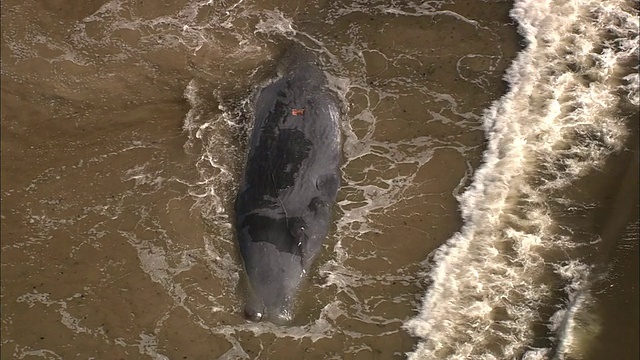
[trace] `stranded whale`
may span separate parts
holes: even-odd
[[[236,200],[236,230],[241,254],[249,283],[249,298],[245,308],[246,317],[255,321],[265,318],[275,323],[284,323],[292,319],[293,301],[298,287],[320,249],[329,229],[332,209],[340,183],[340,133],[339,128],[340,114],[338,98],[328,89],[326,76],[315,64],[316,60],[312,54],[296,47],[289,50],[281,62],[283,76],[259,91],[254,110],[255,120],[249,144],[249,151],[244,179]]]

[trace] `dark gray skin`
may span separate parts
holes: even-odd
[[[255,104],[255,124],[251,135],[245,176],[236,201],[236,229],[240,250],[249,282],[250,293],[245,309],[246,316],[255,322],[265,318],[272,322],[281,324],[289,322],[293,316],[293,304],[297,289],[321,248],[330,226],[332,211],[340,181],[340,135],[339,128],[340,114],[338,98],[328,89],[325,75],[316,65],[312,54],[295,47],[287,53],[281,62],[284,75],[260,91]]]

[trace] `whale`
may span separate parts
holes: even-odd
[[[332,211],[340,184],[340,126],[341,112],[339,97],[329,88],[326,75],[319,66],[318,60],[312,52],[295,45],[285,52],[279,63],[279,76],[269,84],[258,90],[253,106],[253,127],[250,132],[245,170],[235,203],[236,222],[235,227],[239,248],[248,284],[248,295],[244,310],[245,317],[252,321],[266,320],[276,324],[286,324],[293,319],[296,294],[321,249],[331,227]]]

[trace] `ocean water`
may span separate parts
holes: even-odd
[[[638,2],[633,0],[499,1],[196,1],[155,2],[115,0],[75,1],[2,2],[2,75],[1,359],[394,359],[637,359],[638,320],[638,32]],[[298,297],[294,321],[288,326],[249,322],[242,318],[244,280],[233,228],[233,202],[243,170],[255,91],[277,77],[277,57],[293,41],[316,53],[342,105],[342,180],[331,233]]]
[[[601,320],[592,311],[594,301],[591,287],[600,275],[598,252],[605,252],[612,242],[594,227],[591,209],[600,205],[595,194],[573,194],[576,190],[585,191],[577,182],[591,171],[602,171],[608,159],[624,148],[630,131],[637,131],[637,112],[626,118],[624,107],[638,106],[638,18],[630,3],[579,1],[516,1],[511,13],[526,44],[504,75],[510,86],[508,92],[484,112],[483,121],[488,140],[482,163],[474,173],[472,183],[458,198],[464,223],[461,229],[435,252],[430,273],[432,283],[424,299],[420,314],[408,322],[407,327],[424,340],[410,357],[416,359],[497,359],[522,357],[526,359],[565,358],[586,358],[590,340],[598,335]],[[637,229],[630,232],[637,238]]]

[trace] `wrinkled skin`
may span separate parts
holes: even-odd
[[[289,51],[281,62],[283,76],[260,91],[255,106],[255,122],[251,137],[245,176],[236,201],[236,229],[240,250],[249,282],[250,293],[245,309],[246,317],[255,321],[265,318],[275,323],[286,323],[293,318],[293,303],[297,289],[319,251],[330,227],[331,211],[340,182],[339,161],[339,104],[336,96],[328,89],[324,73],[316,67],[313,56],[298,48]]]

